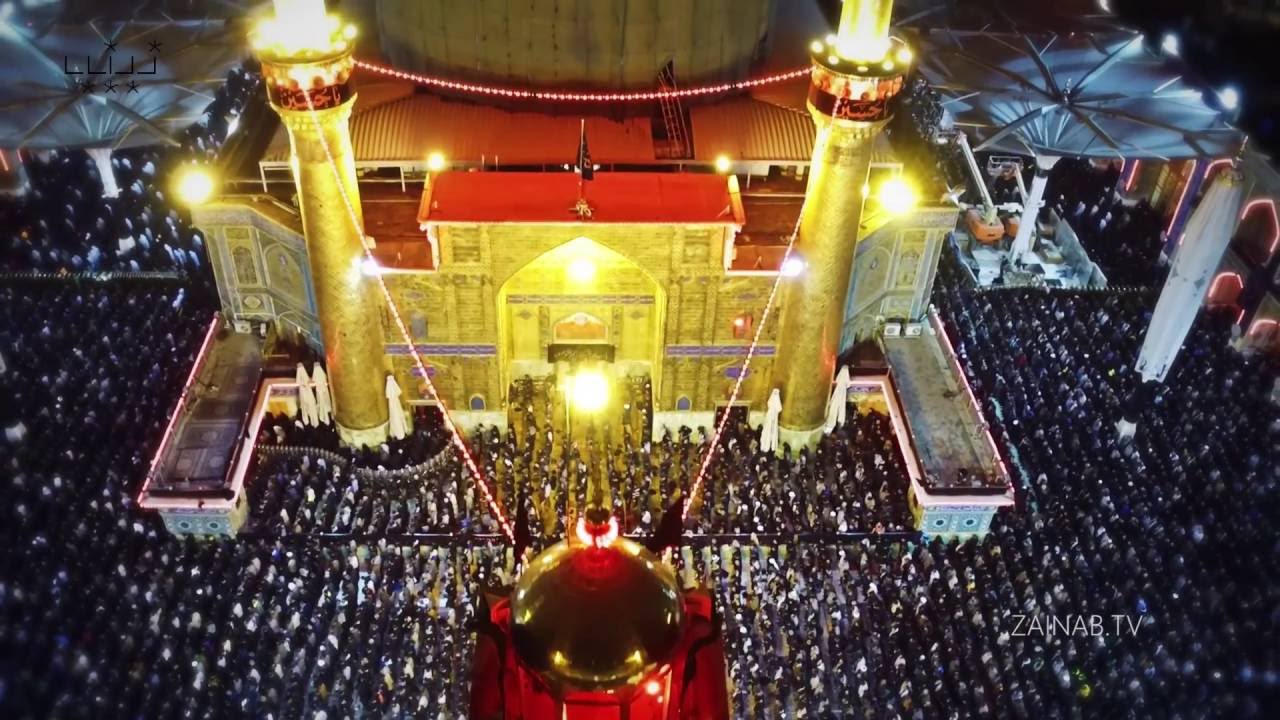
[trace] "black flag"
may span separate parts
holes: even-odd
[[[681,545],[684,518],[683,517],[684,503],[682,498],[676,498],[664,512],[655,531],[646,544],[647,549],[656,554],[660,553],[668,547],[677,547]]]
[[[525,480],[516,480],[519,487],[517,498],[517,509],[515,518],[514,539],[514,555],[516,566],[523,565],[523,555],[533,542],[529,528],[529,522],[525,494]]]
[[[589,153],[587,138],[585,130],[585,119],[582,119],[580,129],[580,143],[574,170],[579,173],[583,181],[589,181],[593,179],[593,165]]]

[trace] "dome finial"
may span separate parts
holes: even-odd
[[[602,548],[611,546],[619,534],[618,522],[604,506],[601,496],[602,492],[597,488],[596,496],[576,525],[575,534],[578,540],[585,545]]]

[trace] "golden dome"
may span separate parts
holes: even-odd
[[[683,602],[673,571],[640,545],[626,538],[612,537],[606,542],[591,544],[591,537],[575,538],[553,546],[534,558],[516,583],[511,606],[515,648],[522,662],[555,690],[607,690],[637,683],[669,659],[682,634]]]

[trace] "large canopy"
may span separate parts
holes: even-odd
[[[1061,32],[1117,30],[1122,28],[1121,20],[1112,13],[1101,11],[1097,0],[1052,0],[1040,2],[1029,2],[1025,0],[894,0],[894,26],[898,28],[937,28],[989,32]]]
[[[1073,156],[1171,159],[1204,156],[1232,156],[1239,150],[1244,137],[1203,101],[1201,90],[1184,83],[1179,67],[1144,50],[1140,34],[1125,32],[1054,34],[984,33],[946,29],[921,31],[916,39],[922,74],[942,93],[949,116],[974,139],[974,149],[1041,156]]]
[[[6,20],[0,22],[0,61],[13,75],[0,89],[0,147],[40,149],[67,147],[122,147],[174,142],[174,134],[199,118],[229,69],[239,63],[244,53],[242,31],[220,20],[92,22],[79,25],[55,25],[36,31]]]

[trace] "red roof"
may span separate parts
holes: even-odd
[[[560,223],[575,222],[612,223],[705,223],[741,225],[746,219],[734,211],[726,178],[719,175],[684,173],[596,172],[593,180],[584,183],[584,195],[593,212],[590,220],[581,220],[574,210],[578,197],[578,176],[570,172],[473,172],[455,171],[438,174],[425,187],[417,218],[423,223],[475,222]]]

